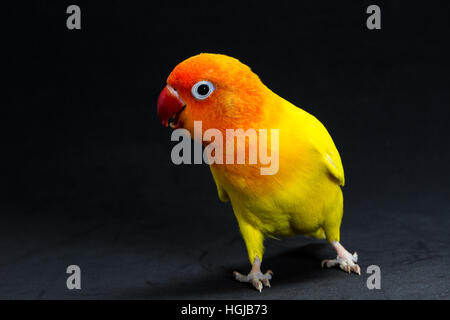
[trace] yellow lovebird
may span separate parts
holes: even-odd
[[[269,286],[273,271],[262,273],[260,268],[264,250],[263,242],[266,237],[289,237],[297,235],[305,235],[328,240],[337,252],[337,258],[322,261],[322,266],[332,267],[337,266],[349,273],[353,272],[360,274],[356,253],[350,254],[340,243],[340,227],[343,214],[343,196],[341,188],[345,184],[344,172],[340,156],[332,139],[323,124],[313,116],[282,98],[270,90],[249,67],[234,58],[219,54],[198,54],[178,64],[168,77],[166,86],[160,94],[157,105],[157,112],[162,124],[177,129],[182,128],[195,137],[196,124],[201,121],[201,141],[206,149],[214,142],[215,149],[209,147],[208,159],[214,158],[210,165],[220,200],[231,204],[247,249],[249,259],[252,267],[247,276],[235,271],[234,276],[238,281],[251,283],[260,292],[264,286]],[[244,135],[245,143],[238,144],[238,135],[232,138],[233,143],[229,146],[227,133],[240,130],[245,133],[256,132],[256,139],[249,135]],[[249,153],[255,150],[259,153],[256,162],[251,162]],[[234,161],[241,151],[245,152],[245,162]],[[216,133],[214,139],[204,139],[204,134],[211,131]],[[232,157],[227,154],[230,148],[220,148],[221,144],[232,147]],[[269,155],[274,163],[268,164],[264,155]],[[264,171],[270,165],[272,169]]]

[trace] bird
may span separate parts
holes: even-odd
[[[196,122],[201,121],[203,131],[213,129],[225,135],[228,129],[255,130],[261,139],[260,129],[277,130],[277,137],[271,137],[277,144],[276,148],[267,142],[268,153],[276,156],[278,163],[277,171],[272,174],[261,174],[261,170],[265,165],[259,158],[256,163],[228,163],[224,160],[208,164],[217,188],[218,198],[223,202],[230,202],[246,247],[251,269],[246,275],[234,270],[233,275],[236,280],[249,283],[260,292],[265,287],[270,287],[273,274],[272,270],[261,271],[265,239],[291,237],[300,235],[327,240],[336,251],[336,258],[321,260],[321,266],[330,268],[337,266],[346,272],[361,275],[357,253],[351,254],[340,242],[340,228],[343,215],[343,187],[345,183],[344,171],[340,155],[327,129],[316,117],[279,96],[266,86],[251,68],[237,59],[224,54],[200,53],[179,63],[169,75],[157,102],[157,115],[164,126],[185,130],[193,136]],[[245,139],[244,151],[251,149],[256,142],[251,139]],[[203,145],[207,146],[211,141],[202,140]]]

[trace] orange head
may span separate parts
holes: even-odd
[[[214,128],[221,130],[241,128],[245,129],[254,127],[262,117],[262,108],[264,99],[270,90],[265,87],[256,74],[252,72],[250,68],[236,59],[222,54],[208,54],[204,53],[192,57],[182,62],[172,71],[167,80],[167,85],[160,94],[157,105],[158,115],[163,125],[178,128],[182,127],[188,129],[192,135],[194,121],[202,121],[202,130]]]

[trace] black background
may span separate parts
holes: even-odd
[[[1,10],[4,92],[2,107],[3,131],[0,204],[0,298],[276,298],[360,299],[449,298],[449,147],[449,55],[448,2],[280,1],[263,3],[259,1],[134,2],[124,1],[20,1]],[[220,203],[207,165],[175,166],[170,161],[170,130],[160,125],[156,115],[156,99],[174,65],[199,52],[226,53],[249,65],[274,92],[316,116],[329,130],[341,154],[346,175],[345,210],[340,240],[350,250],[358,250],[363,273],[360,277],[335,270],[321,270],[320,260],[335,255],[325,242],[301,237],[281,241],[269,240],[263,266],[276,272],[271,287],[260,293],[231,279],[234,268],[246,273],[250,266],[230,205]],[[82,270],[82,290],[70,291],[65,287],[67,265],[78,264]],[[72,3],[82,7],[82,30],[66,29],[66,7]],[[375,263],[382,271],[382,290],[367,290],[365,269]],[[381,7],[382,30],[366,29],[366,7],[374,3]]]

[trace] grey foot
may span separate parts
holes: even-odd
[[[252,265],[252,269],[248,275],[243,275],[236,271],[233,272],[235,279],[241,282],[246,282],[250,283],[260,292],[262,292],[263,286],[270,287],[270,282],[268,281],[272,279],[273,271],[269,270],[264,274],[262,273],[260,268],[261,264],[261,261],[258,256],[256,256]]]
[[[241,282],[245,282],[252,283],[253,286],[260,292],[262,292],[263,286],[270,287],[270,281],[268,281],[272,279],[273,271],[269,270],[264,274],[260,271],[252,271],[247,275],[240,274],[239,272],[235,271],[233,273],[235,279]]]
[[[345,252],[340,255],[337,256],[336,259],[326,259],[321,262],[322,267],[326,266],[326,267],[330,268],[333,267],[338,266],[344,271],[348,273],[354,272],[355,273],[359,275],[361,274],[360,268],[358,264],[357,265],[358,257],[356,251],[352,256],[349,252]]]

